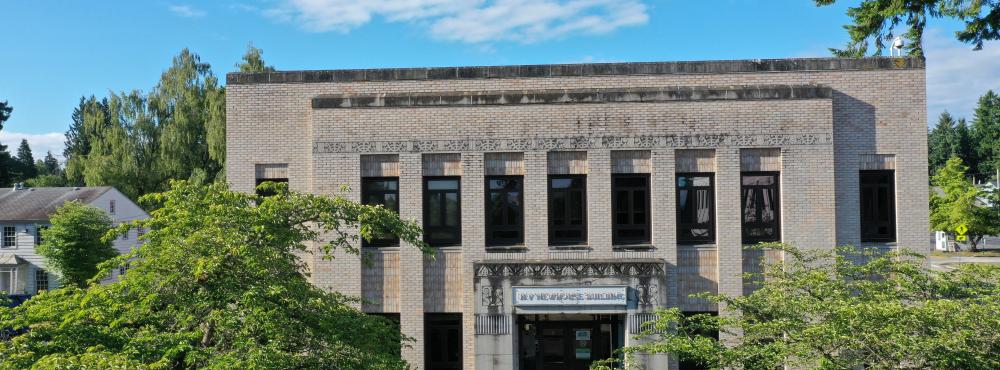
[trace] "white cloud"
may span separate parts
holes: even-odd
[[[978,98],[988,90],[1000,91],[1000,42],[987,42],[982,50],[973,51],[971,46],[957,41],[954,36],[933,28],[925,34],[924,46],[926,61],[928,112],[928,125],[936,124],[939,114],[946,110],[958,117],[963,117],[971,121]]]
[[[430,35],[436,39],[469,43],[482,43],[494,41],[511,41],[529,43],[566,36],[572,33],[593,34],[607,33],[623,27],[645,24],[649,20],[645,4],[640,0],[370,0],[366,1],[344,0],[284,0],[282,5],[263,11],[265,15],[280,21],[299,24],[304,29],[316,32],[336,31],[347,32],[370,22],[374,18],[379,17],[391,22],[410,22],[427,28]]]
[[[37,160],[44,158],[47,151],[51,151],[56,158],[61,162],[64,160],[62,154],[64,149],[65,135],[57,132],[41,134],[31,134],[5,131],[0,131],[0,144],[7,145],[7,150],[12,156],[16,156],[17,150],[20,145],[22,139],[27,139],[28,143],[32,150],[33,157]]]
[[[167,9],[176,15],[187,18],[196,18],[205,16],[207,14],[204,10],[197,9],[188,5],[170,5]]]

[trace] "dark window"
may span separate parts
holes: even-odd
[[[582,175],[560,175],[549,177],[548,195],[549,199],[549,243],[553,245],[566,245],[586,243],[587,238],[586,215],[586,177]]]
[[[35,231],[36,232],[35,239],[35,243],[36,245],[40,245],[42,243],[43,239],[43,232],[49,228],[49,226],[41,225],[37,225]]]
[[[486,178],[486,241],[488,246],[502,246],[515,245],[523,243],[523,212],[523,176],[492,176]]]
[[[39,269],[35,270],[35,274],[36,292],[40,292],[49,290],[49,286],[48,273],[44,270]]]
[[[109,205],[109,213],[113,215],[115,214],[116,208],[116,204],[115,200],[110,200]]]
[[[284,183],[288,183],[288,178],[263,178],[261,179],[257,179],[255,184],[255,188],[265,182]],[[266,190],[256,189],[256,195],[264,197],[276,195],[272,190]]]
[[[14,247],[16,240],[16,230],[14,226],[3,226],[2,231],[2,243],[0,246],[5,247]]]
[[[460,188],[460,177],[424,177],[424,237],[426,242],[433,246],[457,245],[461,243]]]
[[[387,209],[397,213],[399,212],[399,201],[398,178],[394,177],[370,177],[362,179],[362,204],[369,205],[382,205]],[[374,235],[371,241],[363,240],[362,247],[381,247],[398,245],[399,239],[395,235],[387,234]]]
[[[686,244],[711,243],[715,241],[714,199],[713,174],[707,173],[679,173],[677,177],[677,217],[678,243]]]
[[[744,172],[742,176],[742,233],[743,243],[775,242],[780,240],[779,195],[779,172]]]
[[[630,174],[628,175],[613,175],[612,184],[613,224],[613,244],[620,245],[650,243],[650,205],[649,174]]]
[[[860,184],[861,242],[888,242],[895,241],[895,216],[894,193],[894,172],[890,170],[866,170],[860,172]]]
[[[462,368],[463,346],[461,314],[453,313],[425,314],[425,365],[426,369],[443,370],[458,370]]]

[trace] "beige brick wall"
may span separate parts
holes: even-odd
[[[922,68],[842,71],[815,71],[706,74],[616,75],[602,76],[264,84],[232,84],[227,87],[227,177],[235,190],[252,190],[256,163],[288,163],[291,189],[360,200],[360,154],[382,153],[390,141],[438,141],[435,151],[462,153],[462,247],[450,248],[448,259],[455,258],[463,270],[461,284],[449,284],[449,292],[427,294],[424,272],[441,268],[426,263],[414,248],[400,248],[399,304],[404,333],[418,339],[412,349],[404,350],[404,357],[419,368],[423,360],[423,315],[426,310],[460,310],[463,315],[464,365],[471,369],[495,358],[487,356],[477,359],[473,320],[479,304],[471,274],[473,262],[486,259],[484,227],[483,150],[463,145],[469,141],[514,140],[504,145],[543,142],[547,139],[591,138],[598,143],[581,149],[532,146],[523,150],[495,150],[525,152],[526,258],[547,259],[546,163],[548,150],[586,150],[588,247],[573,257],[606,258],[621,256],[611,246],[610,154],[618,139],[669,135],[692,136],[684,146],[625,149],[651,150],[652,169],[652,256],[665,260],[666,272],[661,291],[668,306],[685,301],[678,285],[678,274],[701,268],[677,263],[699,259],[679,258],[675,227],[674,162],[676,149],[703,148],[716,150],[717,243],[704,247],[717,256],[718,292],[737,295],[743,292],[739,205],[740,137],[754,137],[753,147],[781,148],[781,212],[783,241],[802,247],[822,248],[859,243],[858,172],[862,154],[892,154],[896,160],[897,245],[924,251],[928,245],[925,73]],[[830,99],[691,101],[640,103],[501,105],[335,109],[311,109],[311,98],[326,94],[369,94],[550,89],[811,84],[830,86],[834,95]],[[339,255],[333,260],[314,258],[308,261],[315,284],[361,297],[362,266],[357,258]],[[404,151],[400,153],[401,215],[408,219],[421,220],[421,153]],[[723,142],[713,142],[713,135],[729,135]],[[342,184],[351,187],[351,192],[341,192]]]

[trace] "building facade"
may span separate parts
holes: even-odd
[[[716,305],[688,296],[703,291],[737,295],[748,289],[741,273],[758,268],[761,259],[781,259],[776,252],[745,251],[743,246],[763,241],[780,241],[805,248],[830,248],[840,245],[927,249],[928,211],[925,74],[923,60],[911,58],[825,59],[638,63],[237,73],[227,75],[227,177],[236,190],[250,191],[262,180],[288,181],[290,189],[383,205],[424,226],[426,240],[438,251],[433,259],[386,236],[360,246],[373,262],[364,265],[358,258],[305,257],[315,285],[364,298],[363,311],[398,318],[403,333],[417,340],[402,356],[421,369],[578,369],[635,340],[633,336],[658,307],[678,307],[687,312],[718,312]],[[677,367],[677,362],[662,355],[639,359],[651,368]]]
[[[42,242],[41,230],[49,226],[49,218],[64,202],[75,201],[95,207],[107,213],[116,225],[121,223],[149,217],[147,213],[122,193],[113,187],[56,187],[30,188],[21,186],[13,188],[0,188],[0,292],[5,292],[10,295],[26,296],[57,287],[59,283],[58,278],[46,268],[45,260],[36,252],[36,246]],[[132,230],[113,241],[113,247],[121,253],[128,252],[139,244],[138,230]],[[115,279],[125,269],[119,269],[110,273],[108,281]]]

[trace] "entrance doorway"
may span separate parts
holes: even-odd
[[[623,338],[622,315],[601,315],[559,314],[555,315],[518,315],[520,370],[587,370],[593,362],[611,357],[614,350],[621,347]]]

